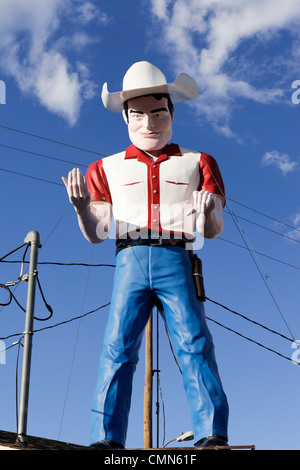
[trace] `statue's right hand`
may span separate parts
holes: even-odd
[[[77,211],[77,212],[81,212],[85,210],[90,203],[91,199],[91,195],[88,189],[87,183],[85,178],[82,174],[79,168],[74,168],[68,175],[68,179],[61,177],[66,187],[70,201]]]

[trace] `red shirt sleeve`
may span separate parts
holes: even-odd
[[[225,188],[223,180],[217,163],[215,159],[211,156],[205,153],[201,153],[200,164],[200,186],[198,190],[205,190],[218,195],[222,197],[224,201],[224,206],[226,201],[225,194]]]
[[[86,175],[86,179],[88,186],[88,188],[92,196],[92,201],[103,201],[107,202],[111,204],[112,203],[110,191],[105,172],[103,166],[103,161],[99,160],[91,164],[88,168]]]

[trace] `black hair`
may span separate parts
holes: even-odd
[[[169,94],[165,93],[153,93],[155,94],[142,95],[145,96],[152,96],[156,99],[159,100],[163,98],[166,98],[168,102],[168,108],[172,117],[173,117],[174,110],[174,106],[172,102]],[[123,107],[128,121],[128,100],[123,103]]]

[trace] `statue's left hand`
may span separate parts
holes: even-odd
[[[214,194],[210,193],[211,192],[204,190],[200,190],[202,191],[194,191],[193,194],[193,200],[192,204],[193,208],[193,212],[197,212],[199,214],[204,214],[207,216],[213,211],[215,207],[215,203]]]

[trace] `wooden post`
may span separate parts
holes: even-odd
[[[153,313],[151,316],[146,327],[145,340],[145,373],[144,396],[144,448],[147,449],[152,448],[152,395],[153,373]]]

